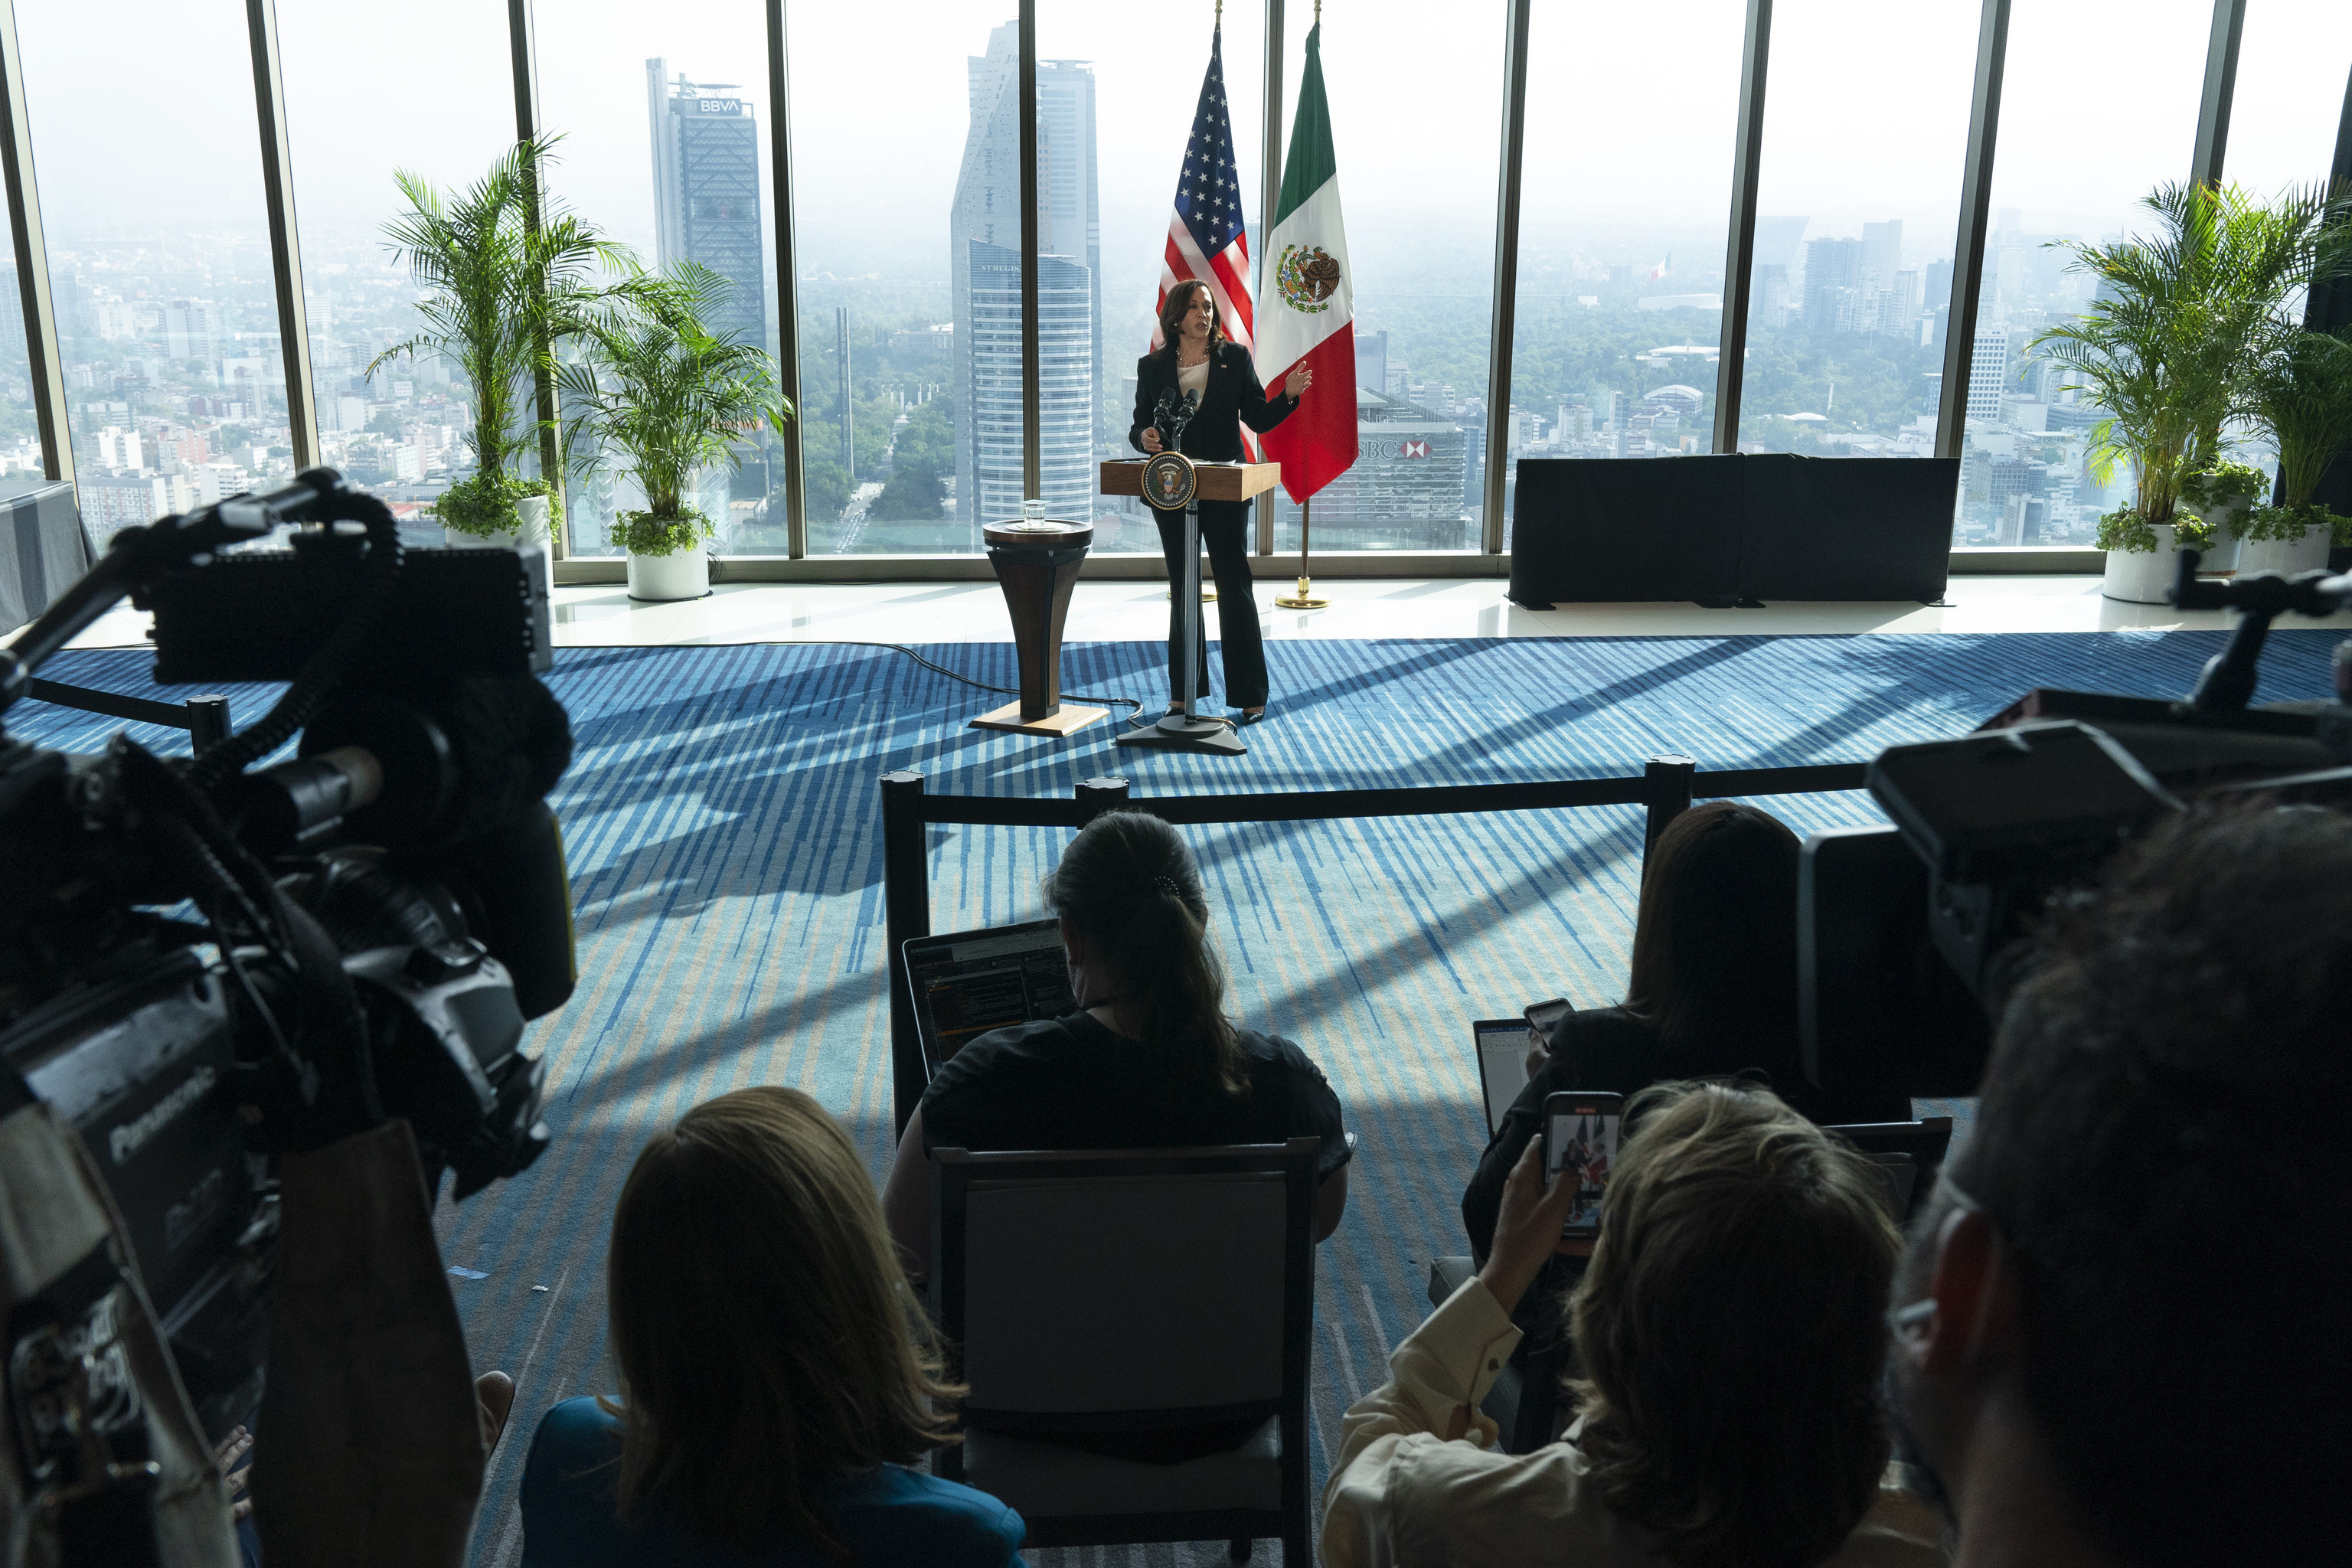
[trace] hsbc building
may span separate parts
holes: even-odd
[[[1359,455],[1355,465],[1315,496],[1313,518],[1317,546],[1336,549],[1458,549],[1472,546],[1464,500],[1466,436],[1454,420],[1394,395],[1358,387]],[[1295,528],[1296,507],[1285,504],[1282,516]]]

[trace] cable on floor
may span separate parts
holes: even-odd
[[[903,654],[926,669],[987,692],[1019,697],[1019,689],[993,686],[935,662],[905,645],[854,639],[821,639],[837,646],[868,647],[885,648]],[[1132,711],[1125,720],[1129,728],[1144,728],[1143,703],[1130,697],[1073,692],[1063,692],[1063,700],[1128,706]]]

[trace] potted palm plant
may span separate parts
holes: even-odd
[[[2257,419],[2272,437],[2279,458],[2280,504],[2254,507],[2233,525],[2242,542],[2239,568],[2242,572],[2274,571],[2288,574],[2326,566],[2331,543],[2352,543],[2352,521],[2313,501],[2311,496],[2334,458],[2352,444],[2352,343],[2321,331],[2282,332],[2253,374],[2251,394]]]
[[[730,285],[725,278],[692,261],[679,261],[646,281],[626,314],[593,324],[578,338],[583,352],[561,372],[570,417],[566,443],[587,453],[579,467],[612,467],[641,488],[646,506],[617,514],[610,536],[628,554],[628,592],[634,599],[697,599],[710,591],[705,542],[715,531],[714,521],[687,503],[696,475],[717,464],[740,466],[734,444],[763,424],[779,429],[795,412],[777,393],[768,356],[760,346],[721,340],[708,326]]]
[[[553,373],[555,348],[624,304],[635,283],[630,254],[552,202],[541,180],[555,138],[520,141],[473,185],[446,196],[417,174],[400,170],[394,179],[409,208],[384,226],[388,244],[429,293],[416,303],[423,328],[370,362],[367,375],[395,358],[427,353],[446,359],[467,377],[473,406],[467,443],[476,460],[476,473],[450,486],[436,505],[450,543],[503,547],[546,546],[561,501],[550,479],[514,472],[540,429],[530,398],[536,381]],[[593,277],[600,269],[621,276],[619,286],[598,286]]]
[[[2101,519],[2095,542],[2107,552],[2104,594],[2126,602],[2163,603],[2177,545],[2209,546],[2211,533],[2200,516],[2180,507],[2184,484],[2220,463],[2222,430],[2243,408],[2243,387],[2289,289],[2310,277],[2325,226],[2336,210],[2320,191],[2293,191],[2268,205],[2236,187],[2168,184],[2142,200],[2158,219],[2152,235],[2104,245],[2068,241],[2074,267],[2101,279],[2100,297],[2081,317],[2042,332],[2033,349],[2063,366],[2106,415],[2092,430],[2089,461],[2102,481],[2127,461],[2135,476],[2135,500]]]

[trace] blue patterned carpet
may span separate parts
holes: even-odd
[[[478,1365],[509,1368],[521,1389],[477,1531],[477,1563],[504,1568],[520,1557],[514,1488],[537,1415],[557,1398],[606,1389],[602,1273],[610,1203],[646,1132],[700,1100],[750,1083],[801,1085],[846,1120],[880,1173],[888,1157],[889,1078],[876,778],[891,767],[919,768],[935,793],[1063,795],[1079,777],[1123,772],[1139,794],[1506,781],[1634,773],[1650,754],[1683,751],[1708,768],[1864,760],[1886,743],[1959,733],[2034,684],[2166,695],[2186,690],[2220,633],[2122,633],[1269,643],[1276,711],[1240,760],[1118,752],[1104,723],[1059,742],[970,731],[964,721],[999,701],[866,644],[562,651],[551,683],[572,712],[578,756],[558,795],[571,852],[584,979],[572,1005],[531,1031],[551,1061],[554,1149],[530,1173],[439,1215],[446,1260],[487,1275],[454,1282]],[[1625,972],[1642,830],[1636,808],[1187,829],[1206,867],[1241,1017],[1297,1038],[1330,1074],[1362,1139],[1347,1220],[1319,1262],[1315,1480],[1346,1405],[1380,1377],[1389,1346],[1423,1315],[1426,1259],[1463,1248],[1454,1204],[1485,1139],[1465,1023],[1557,994],[1586,1005],[1615,1000]],[[934,922],[946,930],[1031,917],[1062,831],[957,827],[933,830]],[[1067,650],[1072,690],[1154,695],[1160,644],[1095,644]],[[2324,695],[2334,632],[2274,632],[2263,659],[2262,699]],[[47,678],[153,696],[144,654],[89,652],[58,658]],[[16,734],[89,750],[117,726],[31,701],[10,716]],[[1853,793],[1765,802],[1801,829],[1877,819],[1866,796]],[[958,644],[922,651],[997,686],[1013,679],[1010,646]],[[1222,1562],[1222,1547],[1033,1554],[1034,1561]],[[240,723],[258,716],[269,692],[232,691]]]

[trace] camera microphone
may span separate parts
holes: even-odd
[[[544,800],[572,760],[572,738],[562,705],[533,677],[472,677],[422,694],[364,689],[347,693],[322,710],[302,733],[300,760],[283,769],[321,768],[365,783],[371,764],[378,785],[373,792],[352,791],[341,827],[350,837],[383,847],[397,862],[447,887],[461,904],[467,928],[510,973],[519,1005],[526,1019],[551,1012],[569,997],[576,980],[568,882],[559,825]],[[340,785],[302,773],[308,800],[330,799]],[[272,779],[268,790],[292,794],[293,787]]]
[[[339,472],[330,468],[316,468],[303,471],[285,487],[262,494],[247,493],[224,499],[215,508],[217,516],[239,533],[257,538],[284,524],[315,521],[323,510],[337,510],[352,493]]]
[[[362,746],[345,746],[281,763],[236,779],[229,806],[240,840],[262,853],[281,853],[301,847],[307,839],[375,802],[382,795],[385,776],[380,760]]]

